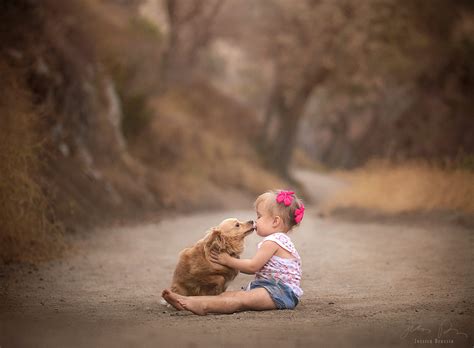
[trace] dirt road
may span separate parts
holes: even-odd
[[[293,311],[246,312],[229,315],[211,315],[201,317],[168,308],[160,304],[160,291],[169,285],[179,251],[201,238],[207,229],[229,216],[245,220],[255,217],[252,210],[214,212],[172,217],[155,224],[103,229],[75,241],[76,252],[66,259],[46,263],[36,268],[9,266],[0,269],[0,347],[137,347],[275,347],[398,347],[423,346],[472,347],[474,331],[474,283],[473,260],[474,231],[451,223],[391,221],[351,221],[334,217],[318,218],[315,208],[309,208],[301,227],[291,235],[303,259],[303,288],[305,292],[297,309]],[[305,172],[299,174],[311,194],[317,195],[320,187],[325,191],[332,179]],[[253,235],[248,238],[244,257],[254,254],[259,237]],[[253,277],[240,274],[228,290],[237,290]]]

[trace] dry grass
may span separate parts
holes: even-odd
[[[203,200],[209,202],[221,192],[232,190],[255,194],[274,187],[285,186],[282,180],[262,168],[252,142],[254,128],[254,121],[248,111],[240,108],[215,91],[208,89],[204,84],[199,87],[173,90],[153,101],[150,108],[156,112],[149,127],[143,132],[133,147],[133,151],[144,163],[155,168],[160,177],[149,182],[154,182],[153,189],[166,207],[202,207]]]
[[[467,214],[474,214],[474,172],[460,167],[444,168],[424,162],[412,162],[401,164],[391,164],[380,160],[371,162],[360,169],[348,172],[341,172],[337,174],[351,183],[348,188],[336,194],[328,205],[329,209],[353,207],[393,214],[416,211],[426,212],[440,210],[458,211]]]
[[[51,222],[51,211],[48,206],[47,200],[38,182],[38,168],[39,160],[38,155],[41,149],[38,139],[37,131],[38,115],[33,112],[29,97],[19,85],[5,64],[0,63],[0,69],[5,88],[3,90],[0,105],[1,122],[0,127],[0,219],[1,223],[0,240],[0,263],[6,263],[14,261],[31,262],[48,259],[61,253],[65,246],[61,226]]]
[[[301,168],[315,171],[320,172],[328,172],[329,170],[326,166],[319,162],[311,158],[305,151],[300,148],[296,148],[294,151],[292,162],[292,166],[297,168]]]

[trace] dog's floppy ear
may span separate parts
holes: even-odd
[[[217,228],[213,228],[209,236],[208,240],[206,244],[208,250],[215,250],[220,251],[224,249],[225,243],[224,238],[221,231]]]

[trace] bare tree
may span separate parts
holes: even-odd
[[[471,113],[473,72],[471,55],[472,39],[473,2],[434,0],[428,3],[421,0],[401,4],[395,0],[368,0],[355,7],[355,20],[350,22],[346,33],[351,39],[338,57],[350,57],[341,63],[324,86],[324,96],[312,116],[315,139],[330,129],[331,139],[323,144],[317,142],[317,159],[331,166],[353,167],[362,164],[373,156],[399,159],[416,157],[429,158],[455,157],[461,149],[468,153],[474,148],[472,139],[473,125]],[[355,127],[358,134],[354,136]]]
[[[207,46],[213,37],[213,25],[216,17],[223,3],[223,0],[210,0],[206,1],[194,0],[183,1],[173,0],[165,0],[165,7],[168,20],[169,28],[166,47],[162,58],[161,69],[162,90],[164,90],[170,85],[180,81],[191,74],[195,65],[199,52]]]
[[[296,2],[280,0],[265,2],[267,19],[262,25],[268,39],[266,43],[268,49],[267,53],[274,66],[275,70],[273,86],[269,96],[260,138],[260,149],[268,165],[284,176],[289,177],[288,169],[296,142],[296,137],[298,126],[308,101],[314,90],[324,82],[334,69],[334,55],[337,51],[337,38],[343,30],[348,19],[345,11],[346,1],[315,1],[309,0]]]

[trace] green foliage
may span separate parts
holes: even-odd
[[[453,167],[457,169],[465,170],[469,171],[474,172],[474,154],[470,154],[466,153],[463,151],[459,151],[459,152],[455,159],[453,163]]]
[[[129,61],[124,61],[120,62],[110,62],[111,72],[122,107],[122,113],[121,126],[122,132],[128,140],[138,135],[149,123],[152,116],[152,112],[148,105],[148,101],[151,93],[143,88],[131,88],[132,82],[136,78],[138,67]]]
[[[141,16],[135,16],[130,19],[130,25],[131,29],[139,33],[139,34],[143,34],[150,38],[153,38],[157,40],[162,40],[163,36],[158,27],[153,23],[149,20]]]
[[[144,94],[139,94],[131,95],[121,94],[121,98],[123,111],[122,124],[121,123],[123,133],[127,138],[131,138],[139,134],[141,130],[145,128],[150,121],[152,116],[152,113],[147,104],[148,96]]]

